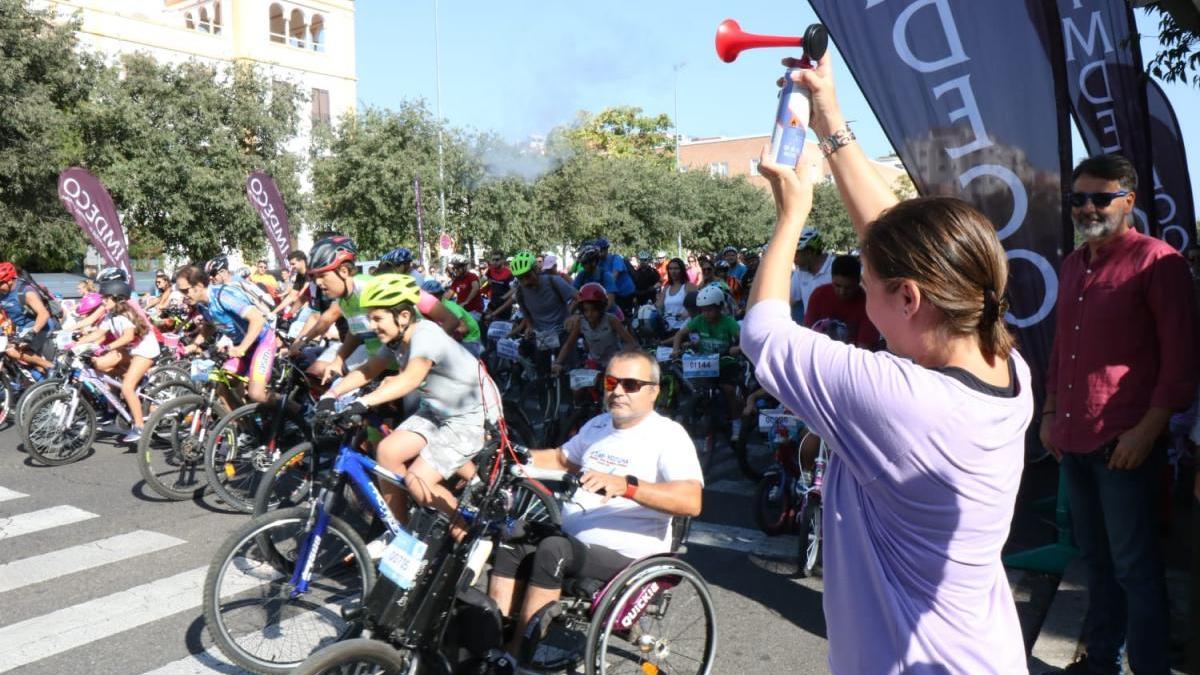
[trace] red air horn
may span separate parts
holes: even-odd
[[[761,35],[743,32],[736,20],[726,19],[719,24],[715,39],[716,52],[721,60],[728,63],[734,61],[743,50],[764,47],[802,47],[804,56],[814,62],[820,59],[826,52],[828,45],[828,32],[822,24],[812,24],[805,31],[803,37],[778,36]]]

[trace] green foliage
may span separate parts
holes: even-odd
[[[814,186],[813,207],[808,222],[812,226],[816,227],[821,233],[823,242],[828,250],[840,252],[849,251],[858,247],[858,239],[848,212],[840,196],[836,183],[829,181]]]
[[[1191,0],[1160,0],[1147,8],[1151,12],[1160,15],[1158,39],[1161,47],[1149,64],[1149,70],[1155,76],[1167,82],[1189,82],[1189,75],[1193,86],[1200,86],[1200,7]]]
[[[559,134],[552,134],[552,139],[560,139],[574,152],[587,152],[614,157],[640,157],[652,159],[664,166],[672,165],[675,148],[671,120],[667,115],[643,116],[641,107],[627,106],[618,106],[605,109],[594,115],[584,112],[579,113],[576,121],[570,128],[558,130]]]

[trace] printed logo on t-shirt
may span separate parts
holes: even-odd
[[[630,457],[625,457],[611,453],[593,446],[593,448],[588,450],[585,457],[585,463],[589,469],[601,471],[624,469],[630,464]]]

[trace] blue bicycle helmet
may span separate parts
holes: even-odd
[[[409,264],[413,262],[413,255],[411,250],[405,247],[398,247],[385,254],[380,258],[380,262],[385,264],[394,265]]]

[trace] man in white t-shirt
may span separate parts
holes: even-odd
[[[832,282],[832,264],[834,257],[824,251],[823,242],[819,232],[815,228],[805,227],[797,244],[794,261],[796,266],[792,273],[790,291],[790,300],[793,320],[801,324],[812,292],[818,287]]]
[[[526,624],[540,608],[559,599],[564,576],[609,579],[638,558],[670,551],[672,516],[697,516],[701,512],[703,476],[692,441],[681,425],[653,411],[659,388],[660,371],[657,362],[643,351],[624,351],[613,356],[608,365],[604,384],[607,413],[595,417],[561,448],[530,451],[534,467],[580,473],[581,489],[563,511],[562,536],[550,536],[535,544],[507,542],[500,545],[495,555],[489,592],[505,616],[512,616],[519,585],[526,586],[510,652],[516,654]]]

